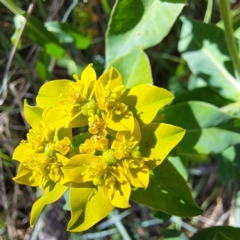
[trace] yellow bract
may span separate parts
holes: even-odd
[[[120,74],[114,67],[101,75],[98,80],[91,64],[86,67],[80,78],[75,74],[73,80],[57,80],[46,83],[40,89],[36,100],[38,106],[31,107],[25,101],[24,108],[27,120],[32,127],[27,135],[27,140],[22,141],[13,154],[13,159],[18,160],[20,164],[17,175],[14,180],[22,184],[44,188],[44,195],[34,204],[31,219],[31,225],[33,225],[45,204],[55,201],[68,189],[69,194],[68,198],[72,216],[68,226],[69,231],[80,231],[85,230],[106,216],[114,207],[125,208],[130,207],[129,201],[132,187],[147,188],[149,183],[150,170],[158,166],[183,137],[184,130],[174,126],[152,122],[158,111],[173,99],[173,95],[166,90],[147,84],[140,85],[127,90],[124,86]]]

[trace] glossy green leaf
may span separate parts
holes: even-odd
[[[207,86],[204,87],[199,87],[177,96],[176,97],[173,101],[173,104],[189,101],[201,101],[209,103],[214,105],[218,107],[221,107],[231,103],[233,102],[223,97],[215,90]]]
[[[151,212],[151,215],[155,218],[159,220],[164,223],[168,223],[171,217],[171,215],[167,214],[164,212],[157,210],[153,209]]]
[[[183,23],[181,33],[181,37],[178,48],[181,53],[182,57],[186,60],[192,72],[206,81],[208,85],[213,88],[226,98],[234,100],[240,100],[240,84],[235,78],[232,63],[226,45],[225,38],[223,30],[213,25],[207,24],[200,22],[195,21],[185,17],[182,17],[181,19]]]
[[[165,89],[161,88],[148,84],[141,84],[130,89],[126,89],[126,90],[122,95],[120,99],[120,101],[121,101],[128,105],[128,109],[131,110],[141,126],[148,124],[153,120],[157,113],[159,109],[160,109],[173,100],[174,96],[168,91]]]
[[[216,226],[212,227],[203,229],[200,230],[191,237],[190,240],[240,240],[240,228],[237,228],[229,226]]]
[[[221,232],[217,232],[214,237],[213,240],[235,240],[235,238],[231,238],[227,236],[223,233]]]
[[[35,223],[36,221],[44,207],[48,204],[50,204],[58,200],[64,193],[67,189],[67,187],[62,185],[58,183],[53,183],[51,184],[45,188],[45,191],[42,197],[41,197],[34,203],[32,207],[30,219],[30,224],[32,228]]]
[[[164,240],[188,240],[188,239],[183,232],[179,231],[175,229],[161,229],[161,233],[163,236]]]
[[[151,67],[150,66],[149,60],[147,56],[142,49],[138,48],[133,48],[125,55],[119,58],[112,62],[111,66],[115,67],[121,74],[122,76],[124,86],[128,88],[141,84],[148,83],[152,83]]]
[[[71,214],[71,218],[68,224],[68,231],[78,232],[83,231],[89,228],[102,219],[108,215],[114,208],[110,202],[106,197],[103,192],[96,190],[93,185],[87,183],[83,184],[76,184],[71,186],[70,191],[70,200]]]
[[[169,161],[165,160],[162,164],[152,171],[150,179],[149,185],[146,190],[138,188],[138,189],[132,191],[130,199],[136,202],[146,205],[150,207],[164,212],[168,214],[173,215],[184,217],[190,217],[194,216],[199,215],[203,212],[196,204],[191,196],[191,192],[186,182],[177,171]]]
[[[215,154],[221,152],[232,144],[236,144],[240,142],[240,123],[239,119],[235,119],[228,115],[222,112],[216,107],[212,105],[207,103],[194,101],[190,101],[169,106],[161,113],[162,119],[164,122],[182,127],[182,128],[186,129],[186,133],[182,141],[178,145],[178,149],[179,153],[184,154],[192,154],[196,153],[207,154]]]
[[[113,61],[120,58],[120,57],[129,53],[133,48],[138,47],[139,49],[146,48],[153,46],[160,42],[167,34],[170,30],[184,6],[185,0],[171,1],[147,0],[118,0],[113,8],[108,27],[106,38],[106,65],[111,66]],[[162,16],[168,16],[165,18]]]
[[[182,155],[180,156],[168,156],[168,160],[173,164],[176,169],[187,182],[188,179],[188,167],[187,160],[186,156]]]
[[[42,119],[42,115],[43,109],[39,107],[35,106],[30,106],[27,101],[26,99],[24,102],[24,111],[25,117],[30,126],[34,129],[38,128],[39,121],[43,120]]]
[[[236,101],[238,102],[234,102],[225,106],[221,108],[221,111],[233,117],[240,118],[240,101]]]
[[[216,162],[217,166],[217,173],[219,178],[223,183],[227,185],[228,184],[234,179],[234,180],[238,185],[240,188],[240,173],[239,175],[240,169],[240,144],[236,144],[236,145],[231,146],[225,150],[215,156],[217,160]]]
[[[58,40],[52,33],[48,31],[41,21],[31,16],[28,20],[26,26],[24,33],[27,37],[31,39],[31,41],[44,48],[47,54],[53,57],[60,58],[62,57],[65,51],[58,41]]]
[[[158,165],[166,158],[169,153],[182,139],[185,133],[185,130],[181,128],[168,124],[160,123],[162,124],[156,123],[150,123],[142,128],[141,131],[142,137],[140,143],[139,142],[140,149],[142,156],[150,159],[150,161],[146,162],[146,164],[150,170],[154,168]],[[151,161],[151,160],[155,160],[156,161]]]

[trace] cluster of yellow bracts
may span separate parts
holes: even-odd
[[[167,124],[154,122],[154,119],[161,108],[173,100],[173,95],[166,90],[149,84],[143,84],[130,88],[126,88],[118,71],[112,68],[104,73],[98,78],[90,63],[83,72],[80,79],[74,74],[75,81],[69,80],[55,80],[45,83],[40,89],[36,100],[37,106],[30,106],[25,100],[24,109],[26,119],[31,127],[27,136],[27,140],[23,140],[16,149],[13,155],[13,159],[18,160],[20,164],[17,175],[14,180],[22,184],[33,186],[38,186],[44,189],[44,194],[33,206],[31,218],[31,225],[33,225],[44,206],[55,201],[67,192],[72,216],[68,226],[69,231],[81,231],[88,228],[109,214],[114,207],[125,208],[130,207],[129,201],[132,187],[142,188],[146,189],[148,187],[150,171],[161,163],[167,155],[183,137],[184,133],[183,129]]]

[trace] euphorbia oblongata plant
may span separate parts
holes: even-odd
[[[71,211],[71,218],[68,224],[68,231],[82,231],[89,228],[105,217],[115,208],[129,208],[132,189],[140,188],[147,189],[151,172],[162,163],[169,153],[183,138],[185,130],[179,127],[168,124],[153,122],[159,110],[172,101],[174,97],[169,91],[150,84],[143,84],[128,88],[124,86],[120,73],[114,68],[104,72],[98,79],[92,65],[90,63],[82,73],[80,79],[75,73],[74,80],[55,80],[47,82],[41,87],[36,98],[37,106],[30,106],[25,100],[24,107],[25,117],[31,128],[27,134],[26,140],[22,140],[14,152],[13,159],[20,162],[17,175],[13,178],[18,183],[41,188],[44,193],[34,204],[32,208],[30,223],[32,227],[45,205],[53,203],[65,194]]]

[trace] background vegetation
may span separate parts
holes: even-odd
[[[34,229],[29,228],[29,215],[32,204],[41,193],[39,189],[19,185],[13,182],[12,177],[16,175],[17,164],[11,158],[14,149],[29,129],[23,114],[23,99],[27,98],[30,104],[34,104],[34,100],[40,86],[46,81],[52,79],[71,79],[74,72],[79,74],[87,64],[92,62],[99,76],[106,66],[105,43],[105,34],[115,0],[93,0],[89,1],[65,0],[41,1],[43,0],[5,1],[1,0],[0,5],[0,73],[2,81],[0,85],[1,96],[0,101],[0,239],[141,239],[188,239],[199,229],[221,225],[240,227],[240,193],[238,189],[240,182],[240,171],[239,100],[239,89],[232,79],[234,74],[223,32],[218,1],[204,0],[189,0],[168,34],[161,42],[147,49],[146,53],[149,58],[154,84],[169,89],[176,97],[172,105],[165,109],[165,121],[187,129],[187,137],[178,148],[178,153],[172,153],[169,159],[188,182],[197,203],[205,211],[202,215],[192,218],[182,218],[173,216],[133,203],[131,209],[116,210],[106,219],[88,231],[81,233],[67,233],[65,229],[69,216],[68,211],[64,210],[64,199],[45,209]],[[233,1],[231,7],[235,38],[239,39],[239,21],[240,5]],[[240,234],[226,227],[223,231],[228,238],[221,239],[231,239],[232,234],[238,238]],[[208,238],[196,237],[191,239],[220,239],[215,236],[215,230],[211,228],[207,234]],[[132,63],[136,62],[137,54],[133,53]],[[20,15],[25,12],[26,20]],[[160,16],[156,21],[162,21]],[[190,36],[187,40],[183,36]]]

